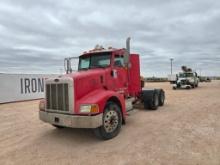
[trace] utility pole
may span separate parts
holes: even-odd
[[[171,76],[172,74],[172,70],[173,60],[175,59],[171,58],[170,59],[171,64],[170,62],[171,66]]]

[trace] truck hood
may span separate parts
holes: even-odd
[[[82,71],[77,72],[65,75],[65,76],[70,77],[73,79],[75,96],[76,99],[79,99],[93,91],[97,89],[103,88],[104,87],[106,83],[105,79],[106,71],[107,73],[109,69],[107,68],[97,68],[95,69],[94,69]]]
[[[86,70],[79,71],[69,74],[65,75],[65,76],[73,78],[74,80],[86,78],[91,77],[98,75],[105,75],[103,74],[107,71],[106,70],[105,68],[98,68],[94,69]]]

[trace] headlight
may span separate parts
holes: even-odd
[[[99,112],[99,108],[97,104],[89,104],[87,105],[81,105],[80,108],[80,112],[83,113],[98,113]]]
[[[41,110],[45,111],[45,101],[43,100],[41,100],[39,104],[39,110]]]

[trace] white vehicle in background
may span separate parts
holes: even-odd
[[[169,74],[168,76],[168,80],[170,83],[171,84],[175,84],[177,80],[177,75],[175,74]]]
[[[199,81],[199,80],[198,76],[196,72],[193,72],[191,68],[188,68],[184,66],[182,68],[183,72],[180,72],[177,76],[177,80],[175,84],[173,85],[173,89],[182,88],[184,88],[189,89],[198,87]]]

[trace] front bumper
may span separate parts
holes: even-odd
[[[41,120],[48,123],[61,126],[75,128],[96,128],[102,125],[102,113],[94,116],[82,116],[70,115],[54,113],[43,111],[39,111],[39,116],[40,120]]]
[[[180,84],[178,87],[175,83],[173,86],[173,88],[185,88],[183,89],[187,88],[191,88],[191,85],[186,85]]]

